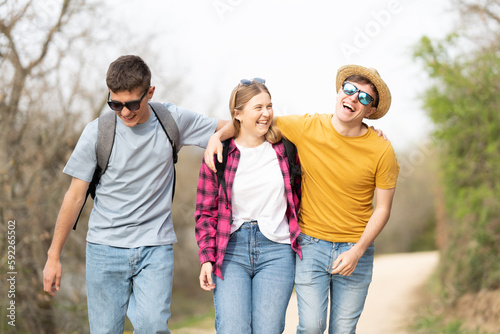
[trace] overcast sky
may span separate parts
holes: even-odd
[[[335,100],[335,78],[337,69],[344,64],[358,64],[377,69],[390,88],[393,97],[391,109],[383,119],[368,122],[386,133],[397,150],[417,146],[428,134],[431,124],[421,107],[418,97],[429,83],[421,66],[412,59],[413,46],[425,35],[435,38],[443,37],[452,30],[456,17],[450,9],[450,0],[362,0],[354,1],[299,0],[156,0],[109,0],[122,21],[140,37],[142,32],[156,34],[155,41],[143,41],[156,50],[161,50],[161,60],[150,65],[153,72],[168,77],[170,73],[181,74],[191,88],[188,96],[184,96],[182,106],[203,113],[215,110],[218,118],[229,119],[228,102],[229,94],[241,78],[265,77],[273,99],[275,115],[299,113],[333,113]],[[157,85],[157,99],[168,100],[168,93]]]

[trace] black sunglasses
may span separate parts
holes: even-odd
[[[354,84],[345,81],[342,87],[343,92],[348,95],[353,95],[357,92],[359,92],[358,96],[358,100],[361,104],[366,105],[367,105],[375,99],[367,93],[358,89]]]
[[[266,80],[261,78],[255,77],[257,78],[255,78],[251,80],[246,79],[242,79],[240,80],[240,84],[242,84],[246,86],[250,86],[253,82],[257,82],[262,84],[265,85]]]
[[[116,111],[120,111],[123,109],[124,105],[128,110],[133,111],[138,110],[140,107],[141,102],[146,95],[149,90],[149,87],[140,98],[141,99],[126,102],[124,103],[118,101],[110,100],[110,92],[108,92],[108,102],[107,100],[108,105],[112,110]]]

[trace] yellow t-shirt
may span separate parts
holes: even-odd
[[[296,145],[302,167],[302,196],[299,221],[302,232],[313,237],[333,242],[358,242],[373,211],[373,200],[375,187],[383,189],[390,189],[396,186],[399,170],[399,165],[390,142],[380,137],[371,128],[360,137],[346,137],[337,132],[331,122],[331,114],[277,116],[276,122],[283,134]]]

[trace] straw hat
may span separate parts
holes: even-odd
[[[336,80],[336,88],[338,92],[345,80],[350,76],[355,75],[359,75],[365,77],[371,81],[377,89],[378,93],[379,100],[377,110],[367,118],[372,119],[377,119],[383,117],[387,112],[391,104],[391,95],[388,87],[382,79],[376,69],[372,68],[367,68],[362,66],[356,65],[345,65],[338,69]]]

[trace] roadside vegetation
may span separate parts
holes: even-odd
[[[492,314],[487,310],[500,310],[500,185],[500,115],[498,111],[500,82],[500,0],[484,1],[455,1],[455,7],[460,12],[463,25],[443,40],[431,40],[424,36],[415,51],[415,58],[420,61],[433,83],[423,96],[425,107],[436,128],[433,137],[439,162],[438,190],[436,200],[437,243],[441,254],[431,305],[440,306],[425,310],[415,327],[416,333],[497,333],[500,326],[497,314]]]

